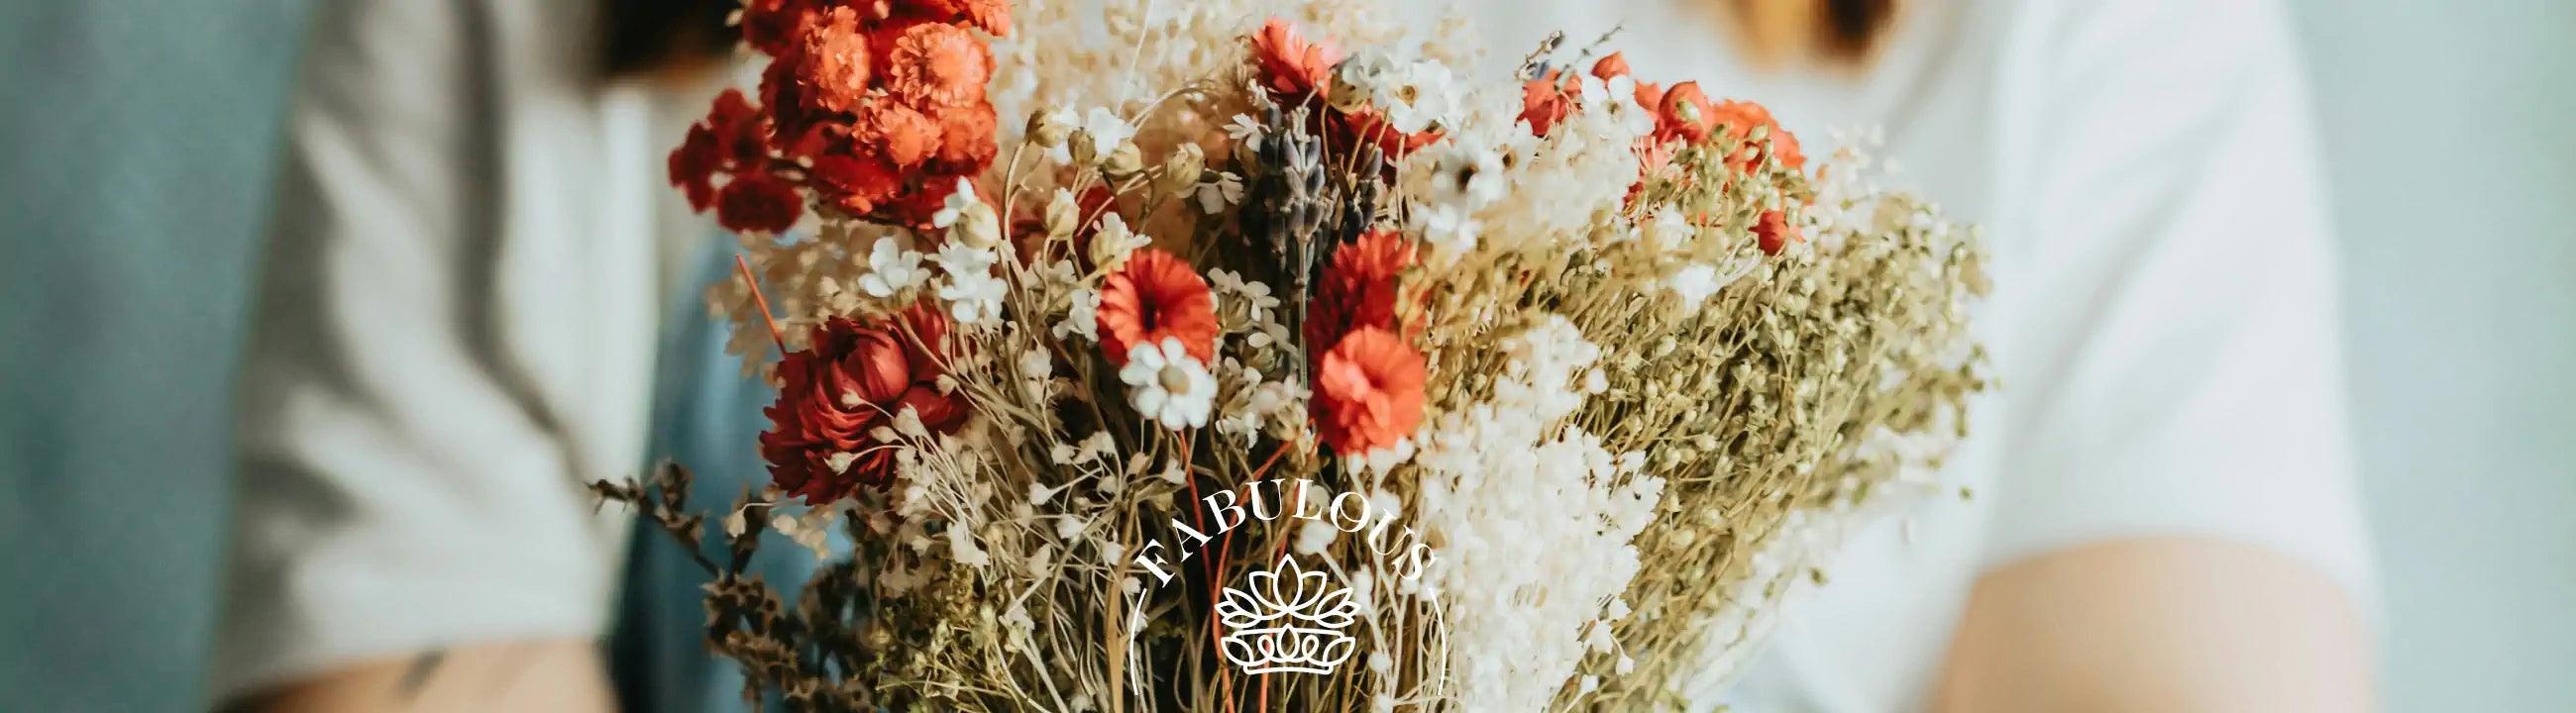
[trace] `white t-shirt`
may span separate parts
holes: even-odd
[[[1902,183],[1987,229],[1996,290],[1979,319],[2003,388],[1976,405],[1970,440],[1941,477],[1976,493],[1848,533],[1827,584],[1804,593],[1729,698],[1744,710],[1851,712],[1919,709],[1977,575],[2029,556],[2126,536],[2207,536],[2269,547],[2320,568],[2368,604],[2370,572],[2344,427],[2333,271],[2301,70],[2282,8],[2270,0],[1916,1],[1872,70],[1854,75],[1747,72],[1696,0],[1479,0],[1469,3],[1496,53],[1516,56],[1553,28],[1584,41],[1620,24],[1619,47],[1645,80],[1700,80],[1713,96],[1761,100],[1819,156],[1831,127],[1882,127]],[[685,236],[696,222],[649,219],[675,204],[659,183],[659,158],[679,125],[632,93],[586,91],[565,52],[588,20],[580,3],[359,1],[333,4],[319,20],[294,121],[283,225],[268,265],[243,421],[244,477],[235,576],[215,674],[218,692],[235,692],[363,658],[482,638],[596,634],[605,628],[620,540],[578,495],[580,481],[631,474],[639,464],[657,298],[655,233]]]

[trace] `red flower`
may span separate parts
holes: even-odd
[[[1763,213],[1759,218],[1754,228],[1759,247],[1768,255],[1776,256],[1782,253],[1790,242],[1801,242],[1805,239],[1794,227],[1789,225],[1782,211],[1774,210]]]
[[[722,166],[724,158],[715,133],[702,124],[691,126],[682,144],[671,152],[667,160],[667,174],[671,185],[681,188],[693,210],[702,212],[713,205],[715,194],[712,177]]]
[[[730,230],[741,232],[783,233],[794,225],[803,212],[803,200],[793,186],[778,178],[765,173],[744,173],[738,175],[718,193],[715,207],[719,224]]]
[[[667,162],[668,178],[673,185],[682,189],[694,210],[703,211],[713,206],[716,196],[713,175],[743,170],[745,166],[758,167],[767,156],[757,111],[739,91],[729,89],[716,98],[707,117],[690,127],[682,144],[671,153]]]
[[[1320,93],[1329,87],[1330,68],[1341,60],[1338,50],[1325,43],[1308,41],[1293,23],[1273,16],[1250,40],[1260,80],[1268,89],[1286,99],[1299,99],[1309,94]]]
[[[759,51],[774,56],[779,56],[795,42],[803,23],[812,11],[812,0],[748,0],[743,7],[740,21],[744,42]]]
[[[1795,136],[1780,126],[1768,109],[1758,103],[1730,100],[1716,104],[1711,113],[1712,124],[1725,126],[1730,137],[1740,141],[1746,139],[1756,127],[1767,127],[1773,151],[1781,164],[1792,169],[1802,169],[1806,159]],[[1761,159],[1760,147],[1747,147],[1742,154],[1733,158],[1744,163],[1757,163]]]
[[[822,198],[851,212],[862,215],[872,214],[899,196],[905,187],[902,174],[883,158],[852,156],[842,151],[814,158],[810,176]]]
[[[996,130],[998,126],[995,107],[987,101],[978,101],[969,106],[942,110],[937,118],[938,142],[937,159],[943,172],[969,176],[982,173],[997,157]]]
[[[894,14],[919,16],[940,22],[955,22],[960,21],[998,36],[1008,36],[1011,25],[1011,10],[1009,0],[906,0],[893,9]]]
[[[888,320],[868,324],[840,317],[829,320],[815,336],[812,347],[785,355],[777,367],[782,389],[773,405],[763,410],[771,425],[757,440],[776,486],[814,505],[849,497],[858,487],[885,487],[895,476],[894,451],[875,442],[868,432],[879,426],[889,426],[902,408],[911,407],[927,429],[937,433],[954,433],[965,421],[969,410],[961,395],[940,393],[935,385],[944,368],[937,357],[948,323],[936,310],[916,307]]]
[[[967,106],[982,101],[994,67],[989,48],[969,32],[953,25],[926,23],[913,26],[896,39],[885,69],[889,92],[903,101],[928,111]]]
[[[858,115],[853,125],[853,143],[857,146],[871,148],[899,168],[909,169],[922,164],[940,151],[943,138],[940,122],[917,110],[896,102],[874,102]]]
[[[839,7],[819,16],[807,33],[798,68],[800,81],[807,89],[807,96],[816,106],[835,112],[852,112],[863,104],[869,92],[872,72],[868,41],[858,11],[848,7]]]
[[[1544,136],[1550,132],[1555,124],[1563,120],[1571,111],[1575,104],[1575,98],[1567,92],[1560,82],[1560,73],[1551,71],[1539,78],[1533,79],[1524,84],[1524,108],[1519,118],[1530,125],[1533,135]]]
[[[1631,74],[1630,65],[1624,57],[1624,53],[1615,52],[1598,60],[1591,70],[1592,76],[1606,81],[1615,77],[1624,76]]]
[[[1425,361],[1423,355],[1392,332],[1376,327],[1367,327],[1350,333],[1324,354],[1315,375],[1313,407],[1317,434],[1321,441],[1345,457],[1360,455],[1376,449],[1391,446],[1410,435],[1424,418]]]
[[[1336,111],[1328,112],[1328,126],[1338,138],[1336,144],[1355,148],[1364,144],[1374,144],[1388,161],[1400,160],[1412,153],[1437,141],[1442,134],[1428,130],[1412,134],[1401,133],[1374,108],[1362,108],[1350,112]]]
[[[1321,359],[1321,350],[1339,342],[1345,334],[1364,328],[1397,330],[1398,278],[1402,270],[1416,262],[1416,247],[1394,230],[1374,230],[1338,247],[1320,278],[1303,331],[1310,349],[1310,359]]]
[[[1161,342],[1165,338],[1178,338],[1188,353],[1203,363],[1212,363],[1218,326],[1212,294],[1205,280],[1179,258],[1161,250],[1148,248],[1135,251],[1121,268],[1107,277],[1097,310],[1099,339],[1111,364],[1125,366],[1129,350],[1135,345]]]
[[[1706,140],[1710,133],[1714,115],[1712,106],[1696,81],[1677,84],[1664,92],[1658,110],[1656,137],[1660,140],[1680,139],[1693,144]]]

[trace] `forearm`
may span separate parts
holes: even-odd
[[[2329,578],[2267,550],[2216,541],[2167,538],[2095,545],[2029,560],[1991,573],[1979,582],[1953,648],[1934,710],[1950,713],[2009,713],[2080,710],[2113,713],[2355,712],[2373,709],[2368,631],[2347,598]]]
[[[238,713],[340,713],[473,711],[495,713],[577,713],[615,710],[614,700],[596,644],[587,640],[555,640],[483,644],[431,651],[407,657],[357,663],[319,677],[234,701],[226,710]]]

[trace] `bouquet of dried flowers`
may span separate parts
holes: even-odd
[[[1787,580],[1818,554],[1797,534],[1930,489],[1924,476],[1963,433],[1965,397],[1985,387],[1964,314],[1983,288],[1978,243],[1922,202],[1872,186],[1867,157],[1847,149],[1812,169],[1799,141],[1756,103],[1711,100],[1701,85],[1641,82],[1621,56],[1554,42],[1501,67],[1479,58],[1451,24],[1409,36],[1361,2],[991,0],[749,0],[737,17],[744,43],[766,61],[755,91],[725,91],[668,160],[671,182],[741,238],[740,278],[709,297],[738,326],[732,347],[779,391],[759,443],[774,483],[711,521],[689,508],[684,469],[595,489],[640,508],[682,541],[717,540],[731,557],[706,557],[710,647],[746,669],[750,696],[798,710],[1664,710],[1684,707],[1754,645]],[[813,548],[824,565],[802,586],[783,593],[745,571],[770,533]]]

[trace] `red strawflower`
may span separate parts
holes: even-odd
[[[717,194],[715,207],[719,224],[730,230],[741,232],[783,233],[795,224],[803,212],[803,200],[793,186],[778,178],[765,173],[746,172],[737,175]]]
[[[693,210],[703,212],[713,205],[716,190],[712,183],[713,174],[722,167],[724,159],[719,141],[713,132],[702,123],[689,128],[682,144],[671,152],[667,160],[667,178],[673,186],[681,188]]]
[[[1329,86],[1330,68],[1340,61],[1339,51],[1326,43],[1308,41],[1293,23],[1273,16],[1250,40],[1261,84],[1284,99],[1293,100],[1324,92]]]
[[[834,112],[853,112],[866,101],[872,77],[872,65],[865,28],[858,11],[849,7],[838,7],[818,16],[806,32],[798,69],[799,80],[807,90],[806,95],[818,107]]]
[[[1706,140],[1710,133],[1714,115],[1712,106],[1696,81],[1678,83],[1664,92],[1659,105],[1655,136],[1660,140],[1678,139],[1694,144]]]
[[[1099,338],[1107,357],[1113,365],[1124,366],[1133,345],[1159,343],[1166,338],[1177,338],[1189,354],[1203,363],[1213,363],[1214,347],[1219,331],[1212,293],[1205,280],[1186,263],[1167,252],[1149,248],[1136,250],[1119,270],[1107,276],[1096,312]]]
[[[1398,330],[1399,275],[1416,261],[1417,247],[1394,230],[1376,230],[1338,246],[1320,278],[1303,329],[1311,360],[1320,360],[1321,350],[1339,342],[1347,334],[1364,328]]]
[[[1768,255],[1776,256],[1782,253],[1788,244],[1795,242],[1803,242],[1804,238],[1794,227],[1788,224],[1785,215],[1782,211],[1774,210],[1765,212],[1760,216],[1754,228],[1759,247]]]
[[[940,393],[935,384],[944,370],[940,357],[947,319],[936,310],[917,306],[890,319],[867,323],[834,317],[819,330],[809,348],[784,355],[777,368],[781,386],[777,400],[763,411],[771,425],[757,440],[776,486],[814,506],[847,497],[861,487],[886,487],[895,475],[894,450],[874,441],[869,432],[879,426],[890,426],[900,410],[909,406],[932,433],[953,433],[965,423],[969,408],[960,394]]]
[[[913,26],[897,38],[884,70],[889,91],[903,101],[932,113],[947,108],[965,107],[982,101],[993,69],[993,60],[985,43],[964,29],[948,24],[925,23]]]
[[[1524,108],[1519,118],[1530,125],[1533,135],[1544,136],[1570,113],[1576,103],[1575,97],[1569,94],[1561,84],[1559,72],[1551,71],[1542,76],[1525,82],[1523,94]]]
[[[1346,335],[1322,356],[1314,377],[1313,412],[1318,439],[1346,458],[1393,445],[1409,436],[1424,418],[1425,359],[1422,354],[1389,330],[1369,326]]]
[[[1768,127],[1772,150],[1781,164],[1792,169],[1803,169],[1805,158],[1796,137],[1780,125],[1766,107],[1754,102],[1728,100],[1715,105],[1711,114],[1712,125],[1726,126],[1728,136],[1740,141],[1746,139],[1756,127]],[[1759,162],[1761,155],[1760,147],[1748,146],[1739,156],[1731,157],[1743,163]]]
[[[1598,60],[1590,71],[1591,75],[1605,81],[1616,77],[1629,75],[1631,71],[1630,65],[1624,57],[1624,53],[1615,52]]]

